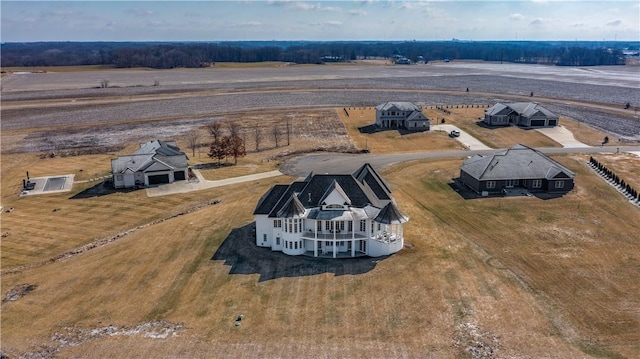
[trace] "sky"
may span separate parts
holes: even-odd
[[[13,1],[1,0],[0,5],[0,41],[5,42],[63,41],[213,41],[276,40],[339,41],[372,40],[385,41],[480,40],[497,40],[640,41],[640,1],[545,0],[405,1],[360,0],[352,1],[330,1],[326,0],[306,1],[115,1]]]

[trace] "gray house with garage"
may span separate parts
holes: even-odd
[[[574,188],[574,181],[575,173],[564,166],[536,150],[523,145],[517,145],[511,148],[488,155],[476,155],[466,160],[460,168],[460,179],[462,183],[477,193],[483,195],[496,194],[512,188],[524,188],[531,192],[562,193],[568,192]]]
[[[430,128],[430,120],[422,113],[422,109],[413,103],[409,102],[387,102],[376,106],[376,127],[384,129],[402,129],[410,131],[428,131]]]
[[[491,126],[506,126],[515,125],[528,128],[551,127],[556,126],[560,123],[558,116],[536,103],[530,102],[515,102],[513,103],[497,103],[491,107],[485,110],[484,123]]]
[[[188,158],[185,153],[181,151],[173,141],[154,140],[141,144],[139,149],[131,155],[122,156],[111,160],[112,173],[113,177],[113,184],[115,188],[131,188],[137,186],[146,186],[159,184],[172,183],[176,181],[186,180],[188,177]]]

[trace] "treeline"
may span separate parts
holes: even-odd
[[[345,61],[363,59],[389,59],[401,56],[414,62],[461,59],[561,65],[568,66],[624,65],[623,48],[637,48],[639,43],[607,42],[538,42],[521,41],[501,42],[464,42],[456,41],[422,42],[233,42],[212,43],[190,42],[185,43],[169,42],[52,42],[26,43],[2,43],[1,67],[12,67],[100,65],[124,68],[143,67],[163,69],[182,67],[190,68],[211,66],[217,62],[248,62],[281,61],[301,64],[322,63],[323,58],[339,58]]]

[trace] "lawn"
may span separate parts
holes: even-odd
[[[136,192],[73,200],[68,196],[50,195],[15,200],[16,212],[2,214],[3,230],[5,225],[28,227],[34,236],[20,248],[15,244],[28,238],[15,228],[2,242],[3,268],[6,257],[15,264],[46,257],[99,236],[157,220],[216,198],[219,203],[140,229],[96,249],[32,269],[2,276],[2,294],[19,284],[35,284],[35,289],[19,300],[2,303],[3,352],[13,357],[23,353],[59,350],[62,357],[110,356],[221,357],[429,357],[446,358],[471,357],[469,346],[494,353],[494,357],[633,357],[638,354],[640,259],[634,235],[640,228],[640,212],[621,198],[585,165],[586,158],[562,156],[555,158],[577,173],[576,190],[561,198],[546,201],[533,197],[464,200],[449,185],[463,159],[403,163],[383,171],[402,210],[412,218],[405,228],[407,248],[387,258],[371,259],[365,271],[353,261],[316,261],[312,267],[297,265],[285,255],[251,247],[256,258],[223,251],[231,234],[252,222],[252,210],[261,195],[274,183],[289,183],[290,178],[281,177],[169,197],[149,198]],[[165,340],[152,324],[172,328]],[[111,324],[120,329],[115,335],[101,335]],[[20,212],[32,213],[32,218],[13,218]],[[265,270],[275,275],[270,280],[260,276]],[[241,314],[245,315],[238,328],[233,321]],[[67,339],[78,342],[75,346],[63,344]],[[63,209],[51,214],[52,205]]]

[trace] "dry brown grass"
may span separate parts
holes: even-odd
[[[614,136],[605,133],[587,125],[561,116],[560,121],[560,125],[566,128],[573,133],[575,139],[591,146],[601,146],[605,137],[609,137],[610,141],[605,146],[613,146],[620,145],[620,143],[614,139]]]
[[[252,210],[259,197],[273,184],[291,182],[286,176],[192,193],[150,198],[142,191],[113,193],[105,196],[69,199],[97,182],[76,184],[72,192],[19,198],[21,181],[27,169],[33,177],[74,173],[79,181],[107,174],[114,154],[40,159],[37,154],[2,154],[2,206],[16,208],[12,213],[2,213],[1,266],[2,270],[43,260],[93,241],[172,215],[215,198],[222,203],[142,229],[112,243],[62,261],[2,277],[2,296],[19,283],[35,284],[37,288],[19,301],[2,303],[2,351],[12,357],[39,350],[38,345],[60,345],[50,338],[70,327],[90,330],[111,324],[132,327],[154,319],[186,324],[177,337],[152,339],[137,335],[84,340],[79,346],[62,348],[60,357],[151,357],[160,354],[167,357],[425,357],[449,358],[469,356],[465,348],[470,331],[460,329],[468,322],[480,328],[483,343],[497,349],[497,357],[633,357],[640,353],[640,301],[640,255],[636,248],[640,214],[584,164],[585,157],[558,157],[561,162],[578,173],[576,190],[563,198],[545,201],[531,197],[464,200],[448,186],[463,159],[401,163],[384,171],[400,206],[411,218],[404,231],[410,248],[378,262],[372,270],[362,274],[305,274],[305,268],[297,268],[292,274],[261,282],[256,273],[231,273],[227,262],[211,259],[231,231],[252,221]],[[348,119],[342,110],[258,111],[226,117],[248,129],[259,123],[264,133],[261,152],[252,152],[255,144],[250,132],[245,137],[249,154],[237,166],[202,171],[208,180],[272,170],[283,156],[324,147],[341,149],[368,148],[375,153],[462,149],[458,142],[437,131],[405,135],[390,131],[364,136],[356,128],[374,123],[374,110],[350,110]],[[472,109],[454,109],[446,121],[474,134],[493,147],[509,147],[517,142],[536,147],[558,146],[537,132],[511,128],[488,130],[474,124]],[[638,159],[625,155],[597,156],[622,177],[640,178]],[[275,124],[282,127],[289,117],[294,134],[288,147],[283,134],[276,149],[271,132]],[[191,157],[190,164],[215,162],[203,155]],[[6,136],[13,141],[28,132],[2,133],[4,149]],[[236,315],[246,315],[239,329],[232,325]],[[117,154],[134,152],[138,144],[131,144]],[[177,137],[178,145],[189,153],[185,140]],[[287,257],[283,256],[274,271],[286,266]],[[584,136],[595,139],[601,134],[584,131]]]
[[[55,243],[69,248],[98,234],[167,216],[179,208],[217,197],[222,203],[143,229],[108,245],[62,261],[2,278],[2,293],[20,283],[36,284],[37,288],[22,299],[2,304],[3,352],[15,356],[49,342],[52,334],[66,327],[91,328],[109,325],[134,326],[153,319],[185,323],[185,331],[163,340],[133,336],[100,338],[61,351],[61,357],[135,356],[200,357],[387,357],[468,357],[464,347],[456,347],[455,342],[464,337],[459,325],[472,322],[484,335],[484,343],[496,347],[498,357],[632,357],[639,353],[639,326],[640,254],[636,249],[640,212],[618,197],[584,163],[583,157],[558,157],[559,161],[577,172],[577,190],[560,199],[546,201],[529,197],[464,200],[447,185],[463,159],[399,164],[384,171],[399,204],[411,218],[404,233],[411,247],[378,262],[373,270],[359,275],[306,274],[303,267],[294,275],[260,282],[257,274],[230,274],[224,261],[210,259],[231,230],[252,221],[251,211],[260,196],[275,183],[288,183],[291,179],[284,177],[168,197],[148,198],[138,192],[78,200],[49,195],[18,200],[15,213],[3,214],[3,226],[30,226],[31,239],[19,232],[2,239],[2,253],[16,262],[59,250],[39,246]],[[70,219],[55,217],[48,208],[54,205],[64,209],[58,213]],[[239,328],[232,326],[238,313],[246,316]],[[24,211],[32,214],[17,220],[14,215]],[[24,242],[20,248],[13,248],[15,242]],[[48,237],[46,232],[56,232],[55,238]],[[287,264],[285,255],[279,267]]]
[[[459,150],[464,148],[459,142],[452,139],[444,132],[438,131],[430,131],[406,134],[402,134],[394,130],[378,132],[370,134],[361,133],[359,128],[375,124],[375,108],[348,108],[349,117],[346,115],[343,109],[337,110],[337,112],[345,126],[349,135],[352,139],[358,149],[368,149],[371,153],[378,154],[408,152],[431,151]]]
[[[486,145],[492,148],[509,148],[516,144],[522,144],[531,147],[561,147],[558,143],[538,132],[533,130],[528,130],[512,126],[495,128],[487,128],[478,125],[479,118],[483,118],[485,108],[454,108],[457,106],[449,106],[447,109],[451,114],[446,114],[432,107],[422,110],[428,118],[437,119],[431,123],[440,122],[444,118],[446,124],[451,124],[456,126],[473,136]]]
[[[640,159],[637,155],[625,153],[619,153],[617,154],[599,154],[593,155],[594,158],[616,174],[623,180],[637,190],[640,191]]]

